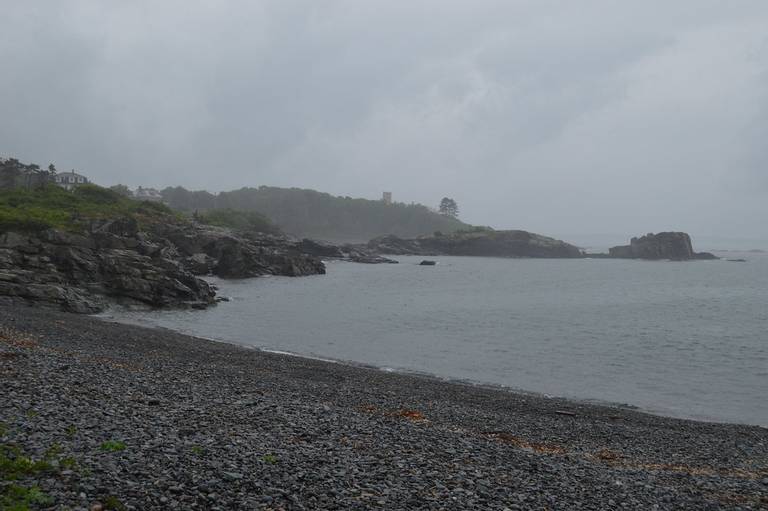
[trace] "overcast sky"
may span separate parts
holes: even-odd
[[[264,185],[309,187],[334,194],[376,198],[391,190],[396,200],[436,205],[443,195],[456,198],[465,221],[501,228],[522,228],[556,235],[635,234],[674,228],[702,236],[768,238],[768,0],[512,1],[332,1],[42,1],[0,0],[4,28],[0,33],[0,155],[81,171],[98,183],[218,190]]]

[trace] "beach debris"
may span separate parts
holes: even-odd
[[[405,409],[401,409],[394,413],[394,415],[416,422],[422,422],[427,420],[423,414],[417,410]]]
[[[562,410],[555,410],[554,413],[559,415],[570,416],[575,416],[578,415],[574,412]]]
[[[558,445],[538,442],[530,442],[511,433],[506,431],[489,431],[484,433],[495,439],[522,449],[530,450],[538,453],[562,455],[567,453],[566,449]]]
[[[621,455],[609,449],[605,448],[595,453],[595,457],[601,460],[608,461],[614,461],[620,459]]]

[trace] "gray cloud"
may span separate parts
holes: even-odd
[[[562,1],[272,2],[192,2],[186,1],[111,3],[84,0],[69,2],[45,1],[4,6],[5,25],[0,37],[0,154],[80,169],[104,184],[176,185],[217,190],[261,184],[310,187],[343,195],[374,197],[390,189],[399,200],[435,203],[445,194],[457,198],[467,221],[501,227],[523,227],[547,233],[632,233],[673,228],[709,236],[757,237],[768,187],[764,135],[768,130],[768,4],[761,0],[661,2]]]

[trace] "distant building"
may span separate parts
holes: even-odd
[[[163,198],[161,193],[157,189],[151,188],[144,188],[140,186],[133,192],[133,198],[140,201],[159,202],[163,202]]]
[[[385,204],[390,205],[392,204],[392,192],[383,192],[382,200]]]
[[[70,191],[78,186],[91,182],[86,177],[77,173],[73,169],[69,172],[61,173],[54,175],[52,179],[58,185]]]

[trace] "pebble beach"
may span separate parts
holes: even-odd
[[[768,429],[755,426],[707,423],[654,416],[623,408],[596,405],[253,350],[162,330],[106,322],[100,319],[7,302],[0,306],[0,447],[0,509],[12,498],[26,499],[29,509],[94,510],[199,509],[203,510],[422,509],[558,510],[563,509],[768,509]]]

